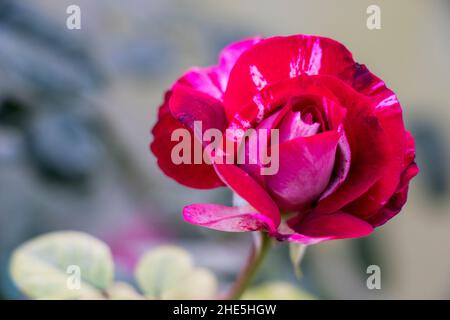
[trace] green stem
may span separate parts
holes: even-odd
[[[259,233],[260,239],[259,243],[253,242],[251,250],[246,264],[238,276],[230,291],[228,295],[228,299],[235,300],[239,299],[247,288],[251,282],[253,278],[265,257],[271,244],[271,238],[265,233]]]

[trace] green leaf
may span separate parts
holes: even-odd
[[[153,299],[195,299],[210,298],[216,293],[217,281],[213,274],[208,270],[194,267],[192,259],[186,251],[180,248],[173,246],[161,246],[146,253],[139,261],[135,271],[135,277],[138,284],[146,297]]]
[[[109,248],[101,241],[85,233],[70,231],[61,231],[47,234],[28,241],[15,250],[12,255],[10,266],[10,272],[13,280],[19,289],[30,298],[39,299],[103,299],[102,292],[112,284],[114,266]]]
[[[291,284],[283,282],[270,282],[257,287],[247,290],[242,297],[242,300],[310,300],[315,299],[315,297],[297,287],[291,285]]]
[[[294,271],[295,274],[298,280],[302,275],[301,266],[301,262],[305,253],[307,246],[299,243],[293,243],[293,242],[289,244],[289,252],[291,261]]]
[[[163,295],[163,299],[176,300],[185,300],[183,299],[194,300],[209,299],[214,298],[217,291],[217,281],[213,273],[206,269],[198,268],[192,270],[190,275],[183,280],[185,281],[172,290],[168,291]]]
[[[123,282],[115,282],[108,291],[108,297],[112,300],[141,300],[146,299],[136,291],[130,284]]]

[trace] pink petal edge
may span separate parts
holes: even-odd
[[[276,227],[271,219],[264,215],[259,213],[251,212],[251,207],[230,207],[222,205],[212,204],[192,204],[183,208],[183,218],[189,223],[205,227],[216,230],[230,232],[244,232],[255,231],[265,229],[272,233],[276,230]]]

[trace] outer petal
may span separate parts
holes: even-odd
[[[181,85],[175,85],[169,103],[170,110],[175,119],[191,130],[194,130],[194,122],[196,121],[201,122],[202,132],[194,132],[201,141],[201,136],[206,129],[214,128],[224,132],[226,125],[226,120],[223,108],[222,103],[208,95],[187,86]]]
[[[206,68],[193,68],[178,80],[174,86],[177,92],[172,103],[173,112],[189,127],[198,115],[202,121],[204,117],[212,120],[207,125],[211,127],[219,126],[223,128],[222,117],[217,120],[211,113],[220,113],[216,100],[221,102],[230,70],[241,53],[259,41],[259,38],[253,38],[232,44],[223,50],[219,59],[219,65]],[[171,159],[171,151],[175,143],[170,138],[173,130],[186,127],[171,115],[168,104],[172,92],[169,92],[166,96],[163,104],[160,108],[158,121],[152,130],[154,138],[150,148],[158,160],[158,165],[164,173],[184,185],[195,188],[206,189],[223,186],[222,182],[217,176],[212,166],[206,164],[174,165]],[[207,105],[214,106],[212,112],[205,109]],[[197,106],[201,106],[201,111],[197,110]],[[184,89],[178,90],[183,85]],[[193,143],[199,143],[195,139]]]
[[[320,74],[338,76],[345,73],[345,76],[350,76],[348,69],[352,67],[354,63],[351,53],[341,44],[331,39],[321,37],[304,35],[295,35],[286,37],[273,37],[262,41],[243,53],[237,61],[230,75],[229,85],[224,96],[224,103],[227,116],[230,121],[250,103],[257,92],[269,85],[302,75],[316,75]]]
[[[239,57],[229,77],[230,84],[227,88],[224,98],[225,111],[230,122],[236,117],[242,119],[253,120],[248,118],[255,116],[255,110],[250,110],[256,106],[258,110],[268,106],[260,103],[258,93],[265,88],[276,83],[301,76],[324,75],[335,77],[343,81],[357,92],[363,95],[374,98],[378,101],[374,104],[390,104],[395,95],[387,88],[382,80],[368,70],[366,66],[355,62],[350,51],[337,41],[328,38],[306,35],[295,35],[284,37],[274,37],[263,40],[246,51]]]
[[[399,212],[406,202],[409,185],[409,181],[418,174],[419,170],[418,166],[413,162],[402,174],[398,188],[391,198],[389,200],[385,206],[377,212],[374,216],[369,219],[369,222],[375,227],[379,226],[383,224],[395,216]]]
[[[279,155],[279,170],[277,174],[264,177],[268,188],[277,200],[283,210],[297,210],[309,206],[320,194],[328,185],[335,161],[336,148],[341,135],[336,131],[327,131],[327,132],[307,137],[300,137],[280,144]]]
[[[369,220],[374,226],[378,226],[383,224],[390,219],[396,215],[401,209],[406,202],[407,198],[409,183],[412,178],[417,175],[419,171],[418,167],[414,161],[415,155],[414,141],[411,135],[407,131],[407,150],[404,159],[404,166],[405,168],[401,175],[399,183],[396,190],[384,207],[379,210],[376,214],[372,216]]]
[[[251,207],[229,207],[221,205],[211,204],[193,204],[183,208],[183,216],[187,222],[216,230],[231,232],[239,232],[254,231],[264,229],[274,233],[276,227],[271,219],[264,215],[256,212],[252,212]]]
[[[313,244],[328,240],[363,237],[368,235],[373,231],[373,227],[368,223],[363,220],[344,212],[335,212],[337,213],[323,215],[311,213],[304,219],[300,223],[296,223],[297,217],[288,222],[291,226],[280,231],[285,232],[278,234],[279,239],[303,243],[304,244]]]
[[[225,91],[227,86],[230,73],[236,62],[239,57],[246,51],[262,40],[262,38],[258,37],[246,39],[231,44],[224,48],[221,53],[219,59],[219,63],[218,67],[212,69],[210,73],[211,78],[215,80],[213,81],[218,84],[221,91],[223,94]]]
[[[159,110],[158,120],[152,130],[152,133],[154,138],[150,146],[151,150],[156,157],[158,165],[165,174],[180,183],[186,186],[201,189],[208,189],[223,186],[222,181],[218,178],[212,165],[202,164],[185,164],[175,165],[171,158],[172,148],[179,142],[171,142],[171,136],[173,131],[180,128],[185,128],[182,124],[175,119],[170,112],[168,105],[168,101],[172,92],[167,92],[164,101]],[[197,143],[201,143],[196,140],[191,139]]]
[[[274,226],[278,226],[280,222],[280,213],[276,204],[263,188],[246,172],[234,165],[228,164],[215,164],[214,166],[218,175],[222,180],[226,184],[252,207],[258,212],[264,215],[273,222]]]
[[[261,40],[259,37],[247,39],[233,43],[223,49],[219,57],[219,64],[211,67],[201,68],[196,67],[191,69],[180,78],[177,82],[177,84],[183,84],[191,87],[196,90],[208,94],[222,102],[223,98],[223,95],[227,86],[230,72],[239,56]]]
[[[222,101],[223,97],[223,93],[220,87],[219,83],[216,83],[214,78],[211,77],[211,70],[215,67],[210,67],[204,68],[194,67],[185,73],[174,85],[185,85],[190,87],[200,92],[207,94],[216,99]]]
[[[386,157],[387,161],[383,169],[383,173],[381,179],[362,196],[343,209],[353,214],[357,215],[362,218],[368,218],[381,208],[390,198],[397,188],[400,181],[400,177],[402,172],[408,164],[404,165],[404,158],[408,136],[405,130],[402,117],[402,111],[399,103],[394,94],[392,97],[392,103],[388,106],[376,105],[375,113],[380,123],[388,138],[386,145],[388,154]]]
[[[328,213],[336,212],[368,191],[383,175],[390,162],[389,158],[392,150],[390,139],[377,116],[369,98],[359,94],[340,80],[326,76],[322,76],[321,82],[326,85],[330,90],[336,94],[340,101],[340,105],[345,106],[347,110],[344,122],[344,130],[350,147],[351,155],[351,165],[347,176],[344,182],[332,193],[319,201],[318,207],[318,211]]]

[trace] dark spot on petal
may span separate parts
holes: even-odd
[[[372,83],[373,79],[372,75],[365,65],[357,63],[355,63],[354,66],[354,72],[352,81],[352,85],[356,90],[361,91],[368,87]]]

